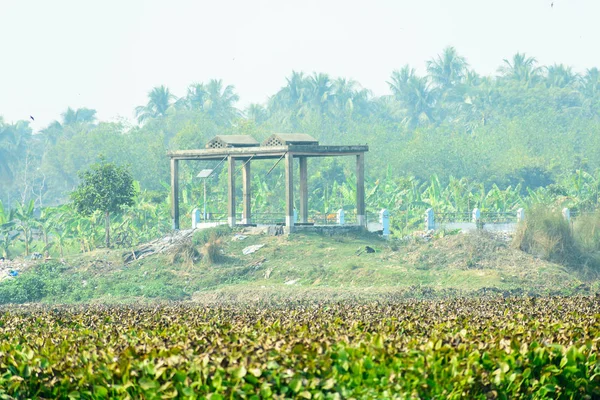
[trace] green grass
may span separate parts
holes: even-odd
[[[56,303],[85,302],[143,302],[161,300],[201,300],[242,298],[250,300],[282,295],[301,298],[306,296],[327,298],[350,296],[372,297],[387,293],[394,293],[403,297],[423,297],[477,294],[493,289],[498,292],[536,294],[569,294],[582,290],[597,290],[598,281],[589,281],[569,268],[533,257],[487,235],[454,235],[435,239],[429,243],[407,242],[388,242],[370,234],[337,236],[310,234],[294,234],[287,236],[268,236],[264,234],[249,234],[245,240],[232,241],[233,231],[219,230],[218,234],[207,232],[195,235],[193,241],[199,252],[214,240],[222,251],[217,262],[183,260],[170,254],[156,255],[125,265],[122,260],[125,250],[100,250],[68,257],[64,264],[55,261],[38,265],[13,280],[0,283],[0,303],[37,301]],[[265,246],[253,254],[244,255],[241,250],[256,243]],[[374,248],[377,252],[356,254],[366,246]]]

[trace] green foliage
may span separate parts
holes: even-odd
[[[102,158],[101,161],[93,165],[86,171],[80,173],[81,183],[71,195],[76,211],[84,216],[88,216],[97,211],[105,213],[113,213],[121,211],[124,206],[130,206],[134,204],[135,190],[131,174],[127,168],[107,162]]]
[[[92,165],[89,170],[79,174],[82,181],[76,189],[71,195],[75,209],[79,213],[85,216],[89,216],[98,211],[103,212],[105,219],[105,243],[108,248],[110,245],[109,233],[110,227],[110,214],[120,212],[124,207],[133,205],[136,193],[131,174],[127,168],[106,162],[103,158],[99,163]]]
[[[600,272],[600,236],[597,231],[600,227],[600,221],[597,213],[580,215],[572,224],[565,219],[560,211],[537,205],[528,209],[526,219],[520,223],[516,234],[513,240],[513,244],[520,249],[535,255],[544,259],[567,265],[582,270],[596,274]]]
[[[211,240],[218,239],[231,234],[233,229],[227,225],[220,225],[215,227],[206,229],[198,230],[194,233],[192,239],[192,243],[197,246],[201,246],[207,243]]]
[[[140,306],[36,307],[5,308],[0,316],[0,350],[4,357],[0,369],[0,396],[11,398],[276,398],[442,398],[446,399],[525,398],[597,398],[600,394],[600,365],[595,338],[600,335],[594,314],[600,305],[597,297],[576,297],[557,301],[553,298],[495,298],[484,300],[459,299],[437,302],[388,300],[367,304],[291,302],[254,305],[202,306],[183,304],[146,307]]]

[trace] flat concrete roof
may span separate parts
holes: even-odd
[[[209,149],[181,150],[171,151],[167,153],[168,157],[179,160],[202,160],[221,159],[228,156],[232,156],[236,158],[270,159],[277,158],[289,153],[295,156],[320,157],[333,156],[356,155],[366,152],[369,150],[367,145],[342,146],[314,145],[289,145],[285,146],[236,147],[229,148]]]

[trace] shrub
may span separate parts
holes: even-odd
[[[170,262],[173,264],[180,263],[189,266],[193,265],[197,261],[203,256],[192,243],[185,242],[177,246],[171,251],[170,258]]]
[[[197,246],[201,246],[206,244],[213,238],[219,238],[232,234],[232,229],[227,225],[221,225],[216,227],[198,230],[194,233],[192,239],[192,243]]]
[[[526,220],[520,223],[513,240],[513,246],[543,259],[586,270],[588,272],[600,269],[600,259],[598,255],[600,248],[600,213],[589,216],[581,216],[572,226],[564,218],[561,212],[539,205],[528,209]]]
[[[578,250],[569,224],[563,217],[560,211],[551,210],[543,206],[534,206],[528,210],[526,219],[520,224],[514,238],[514,245],[518,248],[524,251],[544,259],[562,263],[574,261],[573,259],[578,256]]]
[[[209,265],[214,264],[220,263],[224,259],[223,252],[223,244],[222,239],[219,238],[215,232],[211,237],[204,245],[202,249],[203,260]]]

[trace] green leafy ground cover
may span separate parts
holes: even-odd
[[[488,399],[533,398],[590,399],[600,397],[600,362],[597,356],[600,328],[600,297],[459,299],[440,301],[405,301],[387,295],[376,302],[299,302],[202,306],[189,304],[142,306],[16,306],[0,308],[0,398],[104,399],[109,398],[180,399],[267,398],[334,399],[347,398],[399,398]]]
[[[254,301],[273,297],[302,299],[306,297],[328,299],[374,298],[387,293],[408,297],[427,298],[493,293],[537,295],[587,293],[598,291],[598,281],[588,274],[584,276],[575,268],[544,261],[513,248],[511,244],[488,235],[455,235],[436,238],[431,241],[386,242],[373,235],[352,235],[332,236],[312,234],[294,234],[286,237],[248,234],[246,240],[232,241],[234,232],[224,231],[223,236],[213,238],[206,232],[197,234],[193,244],[185,245],[175,253],[156,255],[128,264],[123,263],[124,250],[98,250],[66,259],[64,264],[54,261],[37,265],[12,280],[0,282],[0,303],[48,302],[53,303],[92,302],[145,302],[157,300],[195,300],[203,302],[228,301]],[[241,250],[257,243],[265,246],[252,254],[244,255]],[[211,246],[215,260],[207,262],[207,246]],[[370,245],[376,253],[359,252]]]

